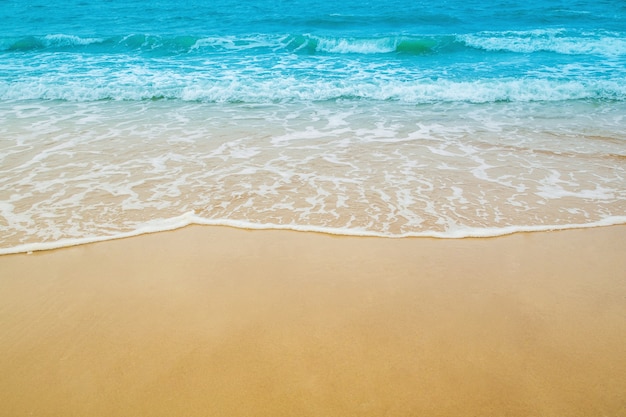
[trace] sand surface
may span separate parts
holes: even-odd
[[[499,238],[454,240],[358,238],[283,231],[250,231],[219,227],[199,227],[32,254],[0,256],[0,416],[222,416],[306,417],[387,416],[626,416],[626,225],[605,228],[511,235]]]

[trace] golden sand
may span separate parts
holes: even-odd
[[[0,257],[0,416],[210,416],[319,417],[374,416],[626,416],[626,225],[603,228],[513,235],[499,238],[452,240],[359,238],[281,231],[250,231],[219,227],[197,227],[46,252]]]

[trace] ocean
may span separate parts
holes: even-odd
[[[286,229],[361,236],[462,238],[626,223],[626,2],[610,0],[541,0],[529,2],[506,0],[389,1],[231,0],[195,1],[70,0],[58,3],[41,0],[2,0],[0,8],[0,254],[35,251],[183,227],[190,224],[222,225],[258,229]]]

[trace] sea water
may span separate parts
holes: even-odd
[[[4,0],[0,8],[0,253],[30,251],[181,227],[191,223],[317,231],[344,235],[462,237],[626,223],[626,2],[598,0],[544,0],[524,2],[510,0],[386,1],[237,0],[187,1],[71,0],[53,3],[42,0]]]

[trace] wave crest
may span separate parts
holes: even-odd
[[[99,80],[61,80],[55,84],[44,80],[31,80],[12,83],[0,82],[0,100],[22,100],[39,99],[75,101],[79,102],[105,100],[129,100],[133,101],[165,99],[200,102],[264,103],[310,101],[323,101],[347,99],[356,100],[393,101],[414,104],[441,102],[462,102],[475,103],[508,102],[558,101],[591,99],[626,101],[626,86],[616,81],[600,80],[585,82],[536,79],[484,80],[469,81],[433,80],[400,81],[392,80],[345,81],[321,80],[306,83],[293,78],[259,79],[198,79],[197,74],[190,74],[184,77],[173,77],[169,74],[121,74],[115,78]]]
[[[51,34],[43,36],[29,36],[18,38],[13,38],[5,39],[2,43],[4,51],[18,51],[23,52],[50,48],[55,49],[78,47],[88,45],[96,44],[104,42],[104,40],[99,38],[82,38],[78,36],[62,34]]]
[[[393,53],[416,54],[416,55],[423,54],[432,53],[446,41],[449,41],[449,37],[418,37],[398,36],[363,38],[322,37],[311,35],[296,35],[294,36],[288,36],[285,40],[285,46],[290,50],[298,52],[340,54],[386,54]]]
[[[459,41],[470,47],[490,51],[496,51],[522,53],[550,52],[567,55],[596,55],[614,57],[626,55],[626,39],[618,34],[602,33],[571,34],[561,29],[553,30],[512,31],[502,32],[483,32],[458,36]]]
[[[623,34],[607,32],[585,33],[573,33],[560,29],[548,30],[481,32],[467,34],[429,35],[387,35],[367,37],[342,37],[301,34],[272,35],[264,34],[219,37],[211,36],[182,35],[169,37],[147,34],[131,34],[120,36],[94,38],[63,34],[52,34],[41,36],[12,37],[0,39],[0,51],[11,52],[22,52],[42,50],[71,50],[84,51],[97,46],[97,52],[121,53],[128,52],[147,52],[167,55],[219,51],[239,51],[255,49],[270,52],[279,52],[317,54],[386,54],[395,53],[411,55],[438,54],[447,54],[466,48],[495,52],[529,53],[548,52],[569,55],[594,55],[610,57],[626,56],[626,39]]]

